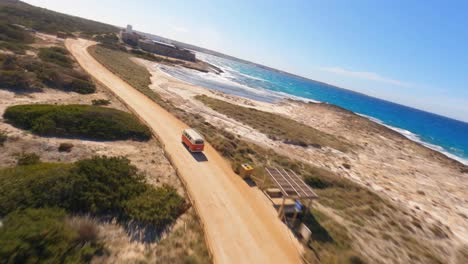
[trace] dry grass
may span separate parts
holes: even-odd
[[[146,94],[144,91],[149,90],[148,86],[151,82],[150,79],[151,75],[146,69],[145,67],[136,64],[130,60],[131,56],[130,54],[121,51],[108,49],[103,47],[99,45],[88,47],[88,52],[102,64],[112,72],[127,82],[132,86],[142,92]]]
[[[7,132],[5,131],[0,131],[0,147],[3,146],[4,146],[4,144],[7,140],[8,139]]]
[[[207,248],[204,239],[203,229],[197,216],[194,210],[192,208],[182,219],[182,223],[165,238],[159,242],[156,252],[157,259],[159,263],[186,264],[188,263],[193,264],[210,263],[212,262]]]
[[[345,152],[351,148],[351,144],[344,139],[333,135],[328,134],[306,125],[280,115],[262,111],[252,108],[243,107],[203,95],[199,95],[195,98],[216,111],[245,124],[265,134],[270,138],[274,140],[280,140],[286,143],[305,147],[310,146],[318,147],[327,146]]]

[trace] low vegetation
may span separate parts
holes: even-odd
[[[71,151],[74,146],[72,143],[63,142],[65,143],[60,143],[59,148],[58,146],[58,151],[61,152],[71,152]]]
[[[82,71],[71,68],[64,67],[60,64],[69,64],[73,60],[69,56],[58,52],[61,48],[47,48],[46,54],[54,53],[48,49],[57,50],[55,53],[62,54],[56,57],[47,55],[48,62],[40,60],[32,56],[20,56],[0,54],[0,89],[6,89],[18,92],[35,92],[47,87],[65,91],[70,91],[85,94],[94,93],[96,88],[90,77]],[[40,53],[45,52],[41,49]]]
[[[93,100],[92,101],[92,105],[97,106],[105,106],[110,104],[111,103],[110,100],[104,99],[95,99]]]
[[[11,0],[0,1],[0,21],[1,21],[11,24],[20,24],[29,28],[43,32],[54,34],[61,31],[70,33],[77,32],[85,32],[89,35],[113,32],[118,32],[118,28],[114,26],[90,20],[63,14],[43,8],[36,7],[20,1]]]
[[[173,112],[180,111],[169,103],[163,100],[159,95],[149,88],[151,81],[150,79],[151,75],[145,67],[137,64],[131,60],[131,54],[106,48],[100,45],[88,47],[88,52],[99,62],[112,72],[127,82],[133,87],[160,105],[167,110]]]
[[[40,158],[37,154],[33,153],[23,153],[25,152],[17,154],[17,165],[20,166],[32,165],[40,163]]]
[[[33,36],[28,32],[21,28],[15,25],[10,24],[0,21],[0,49],[10,50],[11,51],[18,54],[25,54],[25,52],[28,48],[27,44],[31,44],[34,40]]]
[[[148,86],[151,82],[150,80],[151,74],[147,71],[145,67],[137,64],[130,60],[131,55],[122,51],[112,50],[99,45],[95,46],[91,46],[88,50],[93,57],[94,57],[111,71],[115,74],[121,78],[126,81],[135,88],[142,92],[149,90]]]
[[[109,33],[107,34],[103,34],[94,36],[94,40],[100,43],[100,45],[108,49],[116,50],[120,51],[127,52],[127,49],[124,44],[120,42],[118,36],[114,33]]]
[[[25,50],[30,48],[33,52],[37,51],[28,45],[34,42],[34,36],[27,30],[21,26],[5,23],[0,18],[0,49],[11,50],[14,54],[4,54],[0,53],[0,89],[5,89],[17,92],[35,92],[47,87],[67,91],[71,91],[83,94],[95,93],[96,88],[93,82],[89,76],[81,70],[73,68],[75,62],[66,49],[57,46],[40,48],[37,53],[38,57],[30,55],[25,55]]]
[[[350,148],[350,144],[344,139],[328,134],[316,129],[280,115],[262,111],[252,108],[243,107],[203,95],[200,95],[195,98],[216,111],[247,125],[265,134],[274,140],[280,140],[286,143],[305,147],[310,146],[318,147],[325,146],[340,150],[345,152]]]
[[[184,225],[179,225],[160,241],[156,250],[156,256],[159,263],[188,264],[199,264],[212,263],[204,238],[204,232],[199,219],[194,209],[190,209],[180,220],[184,221]]]
[[[73,62],[69,55],[68,51],[66,49],[59,47],[48,47],[44,48],[40,48],[39,51],[38,55],[43,61],[53,63],[60,66],[70,68],[73,66]]]
[[[70,164],[48,163],[37,163],[33,165],[21,166],[0,170],[0,216],[4,216],[14,211],[30,208],[59,207],[71,213],[90,213],[94,215],[114,215],[124,222],[130,220],[153,226],[158,230],[162,230],[186,210],[185,200],[172,188],[168,186],[155,188],[145,183],[143,175],[139,175],[136,167],[130,164],[128,159],[121,157],[94,157]]]
[[[94,255],[102,254],[103,245],[97,241],[96,236],[90,236],[83,232],[79,227],[71,225],[67,220],[65,212],[59,209],[41,208],[43,209],[28,209],[15,211],[7,215],[0,227],[0,259],[6,263],[79,263],[90,262]]]
[[[178,195],[175,189],[169,186],[164,186],[164,187],[155,189],[153,188],[147,188],[146,191],[140,193],[139,195],[132,198],[123,203],[123,207],[125,214],[130,218],[145,223],[149,223],[155,226],[165,226],[173,222],[181,214],[181,210],[183,210],[184,200],[180,195]]]
[[[29,130],[33,133],[44,136],[69,137],[76,137],[101,140],[123,140],[127,139],[140,140],[146,140],[150,139],[151,135],[149,128],[138,121],[133,115],[116,109],[86,105],[20,105],[8,107],[5,111],[4,117],[8,122],[17,127],[24,129]]]

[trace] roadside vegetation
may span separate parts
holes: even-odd
[[[163,239],[159,241],[158,246],[156,249],[156,256],[159,263],[186,264],[205,264],[213,262],[209,254],[209,252],[205,242],[204,231],[200,223],[200,221],[194,209],[190,209],[185,215],[181,217],[185,224],[177,227]]]
[[[151,136],[149,128],[141,123],[131,114],[115,109],[103,107],[86,105],[46,105],[34,104],[32,105],[18,105],[9,107],[5,110],[4,117],[6,121],[19,128],[31,131],[33,133],[44,136],[67,137],[76,137],[100,140],[123,140],[127,139],[140,140],[149,140]]]
[[[3,224],[0,228],[0,258],[7,263],[58,263],[58,260],[63,263],[83,263],[90,262],[94,255],[102,254],[104,248],[102,244],[98,242],[95,232],[89,232],[94,227],[90,225],[84,226],[73,225],[67,219],[65,212],[59,209],[44,208],[42,209],[30,209],[15,211],[10,214],[3,220]]]
[[[122,220],[135,220],[142,223],[155,226],[158,230],[162,230],[176,219],[186,208],[186,204],[183,198],[172,187],[166,186],[155,188],[145,183],[143,175],[139,174],[136,167],[130,164],[129,160],[123,157],[101,157],[97,156],[92,158],[78,161],[72,164],[52,163],[38,163],[0,170],[0,188],[2,195],[0,199],[0,216],[4,216],[16,210],[31,208],[58,207],[63,209],[70,213],[90,213],[94,215],[116,215]]]
[[[63,259],[59,262],[88,262],[95,254],[101,254],[104,248],[97,238],[97,230],[92,223],[84,221],[71,221],[70,218],[76,218],[83,214],[94,216],[112,216],[124,225],[130,222],[151,227],[160,232],[173,223],[187,208],[185,200],[171,186],[153,187],[144,182],[144,178],[125,157],[97,157],[81,160],[72,164],[39,162],[0,170],[0,218],[4,218],[0,231],[0,258],[16,263],[24,263],[30,261],[48,262]]]
[[[236,120],[249,126],[265,134],[274,140],[280,140],[287,144],[291,144],[305,147],[310,146],[319,148],[323,146],[330,147],[345,152],[351,148],[351,144],[344,139],[328,134],[316,129],[280,115],[262,111],[252,108],[243,107],[204,95],[200,95],[195,98],[214,110]]]
[[[106,48],[102,46],[97,45],[95,46],[91,46],[88,50],[93,57],[94,57],[112,72],[124,80],[137,89],[141,92],[150,94],[147,90],[152,91],[147,87],[151,83],[150,78],[151,76],[144,66],[139,65],[130,60],[131,55],[127,53],[121,51],[113,50]]]
[[[394,206],[391,202],[362,186],[348,179],[340,176],[326,169],[292,159],[255,144],[247,142],[235,135],[212,125],[199,115],[187,112],[162,99],[159,95],[149,88],[149,71],[131,61],[127,56],[96,52],[96,47],[90,47],[91,54],[100,62],[158,104],[201,133],[215,149],[231,162],[233,170],[238,173],[241,163],[254,164],[255,168],[256,184],[263,185],[262,179],[265,174],[264,166],[272,166],[292,169],[312,187],[319,196],[318,204],[303,216],[303,221],[314,233],[305,256],[310,262],[331,263],[362,263],[370,261],[355,243],[355,236],[378,238],[395,245],[398,250],[405,253],[409,259],[422,263],[443,263],[439,256],[443,253],[425,242],[429,239],[444,239],[450,231],[445,227],[434,225],[424,225],[410,213]],[[256,120],[268,120],[280,128],[274,128],[274,136],[286,139],[298,137],[303,139],[311,133],[323,146],[331,146],[345,151],[350,147],[349,143],[325,136],[325,139],[320,138],[316,132],[299,124],[291,125],[292,120],[286,120],[277,116],[238,107],[234,109],[224,101],[222,105],[217,101],[213,104],[223,110],[245,122],[254,122],[244,115],[253,114]],[[140,77],[138,82],[126,78],[130,70]],[[266,123],[250,124],[262,130],[267,129]],[[287,131],[288,127],[293,127],[295,131],[291,133]],[[309,132],[299,132],[301,127]],[[311,144],[318,143],[313,141],[305,141]]]
[[[63,67],[70,68],[72,68],[73,64],[73,63],[72,59],[68,56],[69,54],[67,50],[63,48],[59,47],[48,47],[46,48],[40,48],[39,51],[38,55],[43,61],[53,63]]]
[[[36,7],[20,1],[5,0],[0,2],[0,22],[5,22],[11,24],[19,24],[38,31],[54,34],[61,31],[70,33],[75,32],[85,32],[89,35],[101,33],[118,32],[118,28],[114,26],[94,21],[55,12],[44,8]]]

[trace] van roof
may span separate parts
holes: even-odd
[[[193,140],[204,140],[202,136],[195,130],[191,128],[187,128],[189,129],[185,129],[184,132],[188,134]]]

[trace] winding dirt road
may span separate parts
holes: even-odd
[[[106,86],[124,102],[151,127],[163,144],[165,149],[186,185],[187,190],[202,221],[208,245],[212,253],[215,263],[301,263],[300,245],[287,228],[278,218],[275,211],[265,196],[256,188],[251,188],[232,171],[230,166],[210,145],[206,145],[204,153],[208,161],[197,161],[180,142],[181,131],[188,126],[112,73],[99,63],[87,52],[87,48],[96,43],[81,39],[67,39],[64,44],[84,69],[96,79]]]

